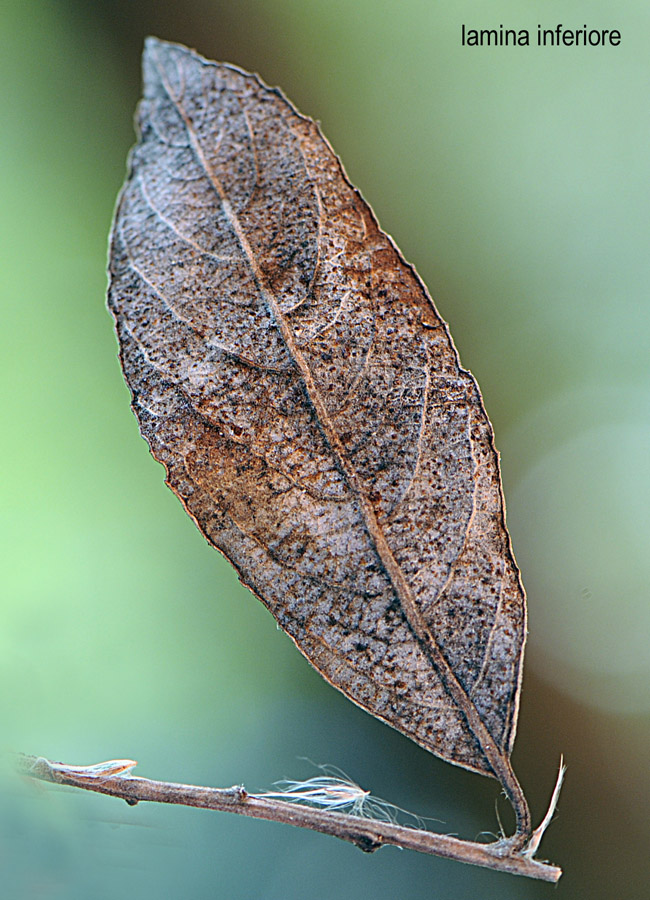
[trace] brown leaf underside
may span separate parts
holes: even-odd
[[[422,283],[378,225],[315,124],[299,114],[280,93],[234,67],[210,63],[185,48],[149,39],[144,58],[145,96],[139,107],[140,140],[133,150],[112,233],[109,303],[116,320],[123,367],[143,435],[168,472],[168,481],[209,541],[221,550],[323,676],[356,703],[444,759],[485,774],[497,774],[514,741],[525,630],[525,599],[506,530],[497,455],[476,382],[462,369],[448,333]]]

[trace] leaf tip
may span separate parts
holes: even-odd
[[[146,72],[147,65],[153,63],[160,53],[168,43],[155,36],[149,35],[145,37],[142,56],[143,66]]]

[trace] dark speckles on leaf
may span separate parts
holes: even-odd
[[[168,481],[210,542],[223,552],[323,676],[355,702],[446,760],[499,778],[514,797],[508,760],[515,732],[526,621],[524,596],[506,532],[498,464],[490,427],[473,377],[461,368],[449,335],[422,283],[378,225],[314,123],[298,114],[282,95],[235,67],[210,63],[183,47],[150,40],[145,53],[145,98],[139,106],[140,132],[112,231],[109,304],[116,321],[123,367],[143,434],[168,473]]]

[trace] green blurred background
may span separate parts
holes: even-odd
[[[260,790],[280,778],[313,776],[312,761],[337,765],[375,794],[444,823],[431,826],[471,838],[496,828],[496,783],[445,764],[365,714],[323,683],[186,517],[140,439],[116,359],[116,344],[104,301],[107,232],[133,134],[132,115],[140,90],[139,57],[145,34],[188,43],[208,57],[236,62],[282,88],[301,110],[317,119],[381,221],[428,284],[467,365],[480,382],[501,452],[510,529],[530,601],[530,631],[519,731],[513,760],[538,822],[550,796],[561,751],[569,764],[565,790],[541,853],[566,868],[555,895],[564,898],[641,898],[650,878],[647,847],[650,581],[649,178],[650,8],[646,2],[466,2],[338,0],[200,0],[178,3],[149,0],[5,0],[1,14],[0,179],[3,404],[2,579],[0,646],[0,751],[26,751],[77,764],[133,755],[144,776]],[[7,771],[0,796],[0,877],[10,898],[279,898],[535,898],[550,895],[551,887],[390,848],[370,857],[324,836],[222,814],[139,805],[21,782]],[[620,28],[620,48],[461,48],[459,26],[535,28],[538,24]]]

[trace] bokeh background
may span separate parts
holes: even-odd
[[[462,354],[481,385],[501,454],[510,530],[530,600],[530,631],[515,766],[539,822],[551,793],[561,751],[569,767],[558,813],[541,851],[566,869],[555,895],[564,898],[642,898],[650,878],[647,847],[650,581],[649,166],[650,6],[642,0],[621,2],[465,2],[338,0],[55,0],[5,0],[1,14],[0,171],[3,468],[1,514],[0,751],[26,751],[78,764],[131,755],[144,776],[260,790],[282,777],[311,777],[314,762],[335,764],[377,795],[444,823],[431,826],[471,838],[496,829],[497,784],[439,761],[349,703],[319,678],[185,515],[138,434],[117,362],[112,325],[104,306],[107,232],[133,134],[132,115],[140,90],[139,54],[149,32],[260,73],[321,124],[380,220],[427,282]],[[534,898],[549,896],[552,887],[389,848],[369,857],[328,837],[222,814],[140,805],[22,782],[6,770],[0,786],[0,874],[6,897],[77,900],[127,898],[360,898]],[[535,28],[538,24],[620,28],[620,48],[461,48],[460,26]]]

